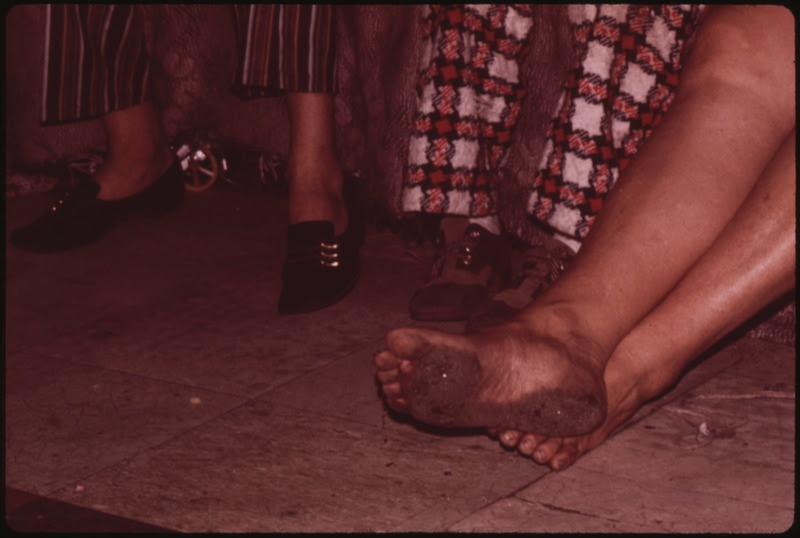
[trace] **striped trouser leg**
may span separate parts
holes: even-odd
[[[333,93],[335,85],[334,61],[335,29],[335,5],[301,4],[287,5],[271,4],[234,4],[234,18],[237,31],[239,56],[237,76],[233,89],[243,97],[266,96],[281,92]]]
[[[48,4],[46,8],[45,49],[41,119],[43,125],[88,119],[140,104],[150,98],[149,87],[150,63],[145,44],[141,7],[136,5],[118,4]]]

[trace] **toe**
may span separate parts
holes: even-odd
[[[521,436],[517,445],[518,451],[524,455],[531,456],[537,448],[544,438],[528,433]]]
[[[391,409],[396,412],[403,414],[408,414],[408,407],[407,403],[405,399],[401,397],[395,398],[390,398],[386,397],[385,400],[386,405]]]
[[[388,398],[395,400],[402,397],[402,389],[400,384],[396,382],[392,383],[387,383],[382,386],[383,394]]]
[[[406,413],[408,409],[407,403],[403,396],[400,384],[398,383],[388,383],[381,386],[385,403],[392,409],[399,412]]]
[[[414,367],[413,363],[410,361],[401,361],[399,364],[398,369],[400,374],[407,375],[411,373],[413,371]]]
[[[400,362],[400,359],[388,351],[385,350],[380,352],[375,356],[374,361],[377,368],[384,371],[389,370],[393,370],[397,368]]]
[[[397,379],[399,373],[397,369],[393,369],[389,370],[380,370],[376,373],[378,379],[382,384],[386,384],[395,383]]]
[[[508,448],[512,448],[516,447],[520,440],[521,436],[522,436],[520,432],[514,430],[502,431],[498,436],[500,443],[504,446]]]
[[[533,452],[532,457],[537,463],[544,464],[548,463],[558,453],[562,446],[562,438],[549,438],[541,441]]]
[[[387,335],[386,340],[389,350],[399,357],[418,357],[428,351],[432,347],[426,335],[428,333],[424,329],[404,328],[391,330]]]
[[[563,443],[561,449],[550,459],[549,466],[556,471],[564,470],[575,462],[578,456],[577,446],[573,443]]]

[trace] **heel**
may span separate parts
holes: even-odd
[[[156,218],[164,216],[169,213],[178,209],[183,205],[185,191],[182,171],[177,160],[148,190],[141,194],[140,207],[140,214],[145,217]]]

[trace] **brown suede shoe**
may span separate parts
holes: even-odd
[[[500,290],[506,282],[510,274],[511,242],[506,236],[493,234],[477,224],[469,224],[460,239],[447,244],[442,232],[437,241],[438,252],[431,280],[423,287],[417,290],[411,299],[409,307],[411,318],[422,321],[461,321],[467,319],[474,308],[487,300],[491,294]]]
[[[496,294],[473,310],[465,327],[465,332],[471,333],[509,320],[554,282],[562,273],[575,254],[571,249],[559,241],[554,239],[546,244],[526,247],[520,252],[514,252],[512,263],[514,275],[509,286]]]

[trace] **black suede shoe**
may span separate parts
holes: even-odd
[[[351,224],[345,232],[339,236],[334,236],[334,227],[330,221],[307,221],[289,226],[287,237],[287,254],[283,272],[283,284],[278,305],[278,313],[283,314],[295,314],[316,311],[339,302],[353,289],[358,280],[360,272],[359,257],[359,248],[364,238],[357,224]]]
[[[50,253],[71,249],[89,244],[102,238],[108,230],[118,223],[129,218],[139,216],[153,217],[161,216],[181,206],[184,194],[183,177],[180,164],[177,160],[169,169],[144,191],[119,200],[109,201],[100,200],[95,198],[101,187],[93,181],[82,182],[68,192],[60,199],[43,215],[29,225],[13,231],[9,241],[15,246],[23,250],[40,253]]]

